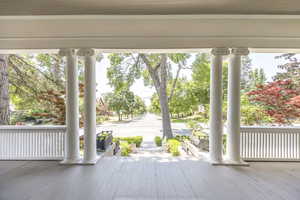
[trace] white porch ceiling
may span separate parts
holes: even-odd
[[[300,0],[0,0],[0,15],[61,15],[102,14],[152,14],[300,14]]]

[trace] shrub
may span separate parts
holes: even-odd
[[[181,142],[176,139],[169,139],[167,142],[167,151],[173,155],[174,156],[179,156],[180,154],[179,149],[180,143]]]
[[[137,147],[140,147],[143,141],[143,137],[141,136],[138,136],[134,137],[134,140]]]
[[[181,142],[183,142],[184,140],[188,140],[191,138],[189,136],[183,135],[176,135],[175,138],[176,139]]]
[[[192,134],[200,139],[208,139],[208,135],[207,134],[203,132],[198,130],[194,130],[192,133]]]
[[[141,136],[135,136],[133,137],[116,137],[114,138],[114,142],[119,141],[125,141],[129,144],[136,144],[136,147],[140,147],[143,141],[143,137]]]
[[[162,138],[160,136],[156,136],[154,139],[156,146],[162,146]]]
[[[190,128],[194,129],[197,128],[198,122],[194,120],[191,120],[187,122],[187,126]]]
[[[125,141],[123,141],[120,143],[121,151],[121,156],[129,156],[130,152],[131,154],[131,149],[129,143]]]

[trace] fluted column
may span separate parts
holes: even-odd
[[[96,74],[95,65],[96,61],[94,49],[80,49],[77,54],[84,57],[85,68],[84,73],[84,81],[85,85],[84,94],[84,154],[83,163],[90,164],[94,164],[97,162],[96,145]]]
[[[222,70],[223,56],[229,54],[228,48],[214,48],[211,52],[212,56],[211,63],[210,86],[210,127],[209,142],[210,162],[213,164],[218,164],[222,163],[222,136],[223,132],[222,113]]]
[[[250,54],[248,48],[233,48],[231,52],[228,70],[228,100],[227,123],[227,158],[226,162],[229,164],[240,165],[248,165],[242,161],[240,155],[240,87],[241,65],[241,56]]]
[[[77,61],[77,57],[74,49],[62,49],[59,51],[59,55],[66,57],[66,115],[66,119],[67,131],[65,143],[65,157],[62,163],[70,164],[74,163],[78,163],[80,159],[79,154],[79,108],[78,101],[79,97],[78,90],[78,74]]]

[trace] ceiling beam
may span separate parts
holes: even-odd
[[[77,15],[73,16],[0,16],[0,50],[4,51],[41,50],[56,50],[60,48],[93,48],[110,51],[139,50],[149,51],[152,50],[189,50],[208,49],[214,47],[248,47],[256,51],[264,51],[268,49],[288,51],[292,50],[297,51],[300,49],[300,16],[296,15],[130,15],[126,16],[118,15]]]

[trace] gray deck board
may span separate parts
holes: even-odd
[[[296,200],[300,199],[300,163],[290,163],[286,162],[282,163],[263,162],[251,163],[251,167],[236,167],[212,166],[204,161],[200,161],[194,158],[186,156],[175,158],[160,152],[153,152],[149,153],[143,153],[126,158],[116,157],[106,157],[101,160],[94,166],[64,166],[52,161],[0,161],[0,200],[103,200],[207,200],[229,199],[234,200]]]

